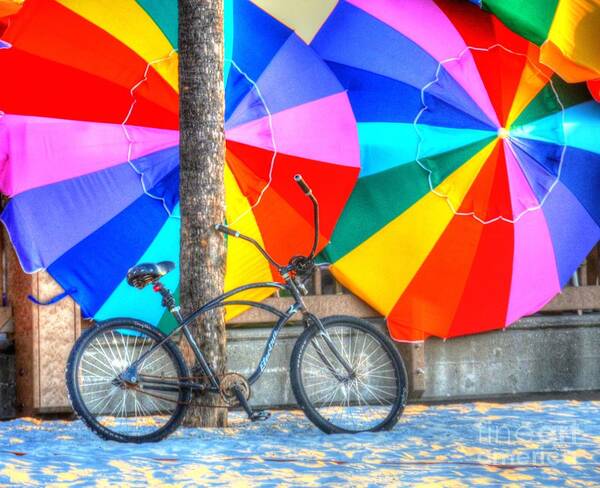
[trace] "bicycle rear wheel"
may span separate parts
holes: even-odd
[[[296,342],[291,359],[291,385],[297,401],[309,419],[325,433],[353,433],[367,431],[389,430],[396,424],[405,406],[407,393],[406,371],[402,359],[391,341],[368,322],[353,317],[336,316],[323,319],[324,334],[315,324],[306,329]]]
[[[115,319],[89,329],[79,338],[71,352],[67,365],[66,376],[68,390],[72,405],[78,415],[91,430],[104,439],[125,442],[141,443],[161,440],[174,431],[181,422],[191,393],[189,389],[181,386],[181,382],[189,376],[187,367],[179,349],[157,329],[143,322],[130,319]],[[134,369],[130,367],[142,357]],[[147,357],[142,356],[151,350]]]

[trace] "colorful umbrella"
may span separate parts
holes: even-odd
[[[1,192],[13,197],[1,215],[25,271],[45,269],[79,302],[85,315],[99,319],[117,316],[135,316],[168,329],[159,300],[148,290],[140,292],[125,285],[126,270],[137,262],[169,259],[179,261],[178,157],[177,1],[121,0],[115,2],[64,0],[28,0],[2,37],[11,47],[0,51],[0,108],[4,114],[0,121]],[[295,33],[246,0],[227,1],[226,80],[226,113],[227,153],[226,186],[227,220],[241,231],[258,239],[276,259],[283,261],[306,250],[312,241],[311,208],[291,178],[300,172],[313,188],[323,208],[320,247],[325,246],[359,172],[359,152],[355,120],[345,91],[330,70]],[[252,247],[232,239],[228,252],[226,288],[250,281],[272,279],[271,269]],[[179,278],[175,272],[165,278],[166,285],[176,289]],[[245,297],[262,298],[265,292],[254,292]]]
[[[470,0],[497,16],[512,30],[541,47],[540,61],[555,71],[566,81],[575,82],[590,80],[600,77],[600,8],[600,0],[530,0],[526,2],[519,0]]]
[[[0,37],[3,33],[7,27],[10,21],[10,16],[14,15],[22,6],[24,0],[0,0]],[[7,47],[7,44],[1,41],[0,42],[0,49]]]
[[[430,335],[449,337],[505,327],[524,315],[535,312],[557,294],[600,237],[600,140],[600,107],[590,100],[584,85],[568,86],[538,62],[538,48],[509,30],[494,17],[467,3],[445,0],[421,0],[391,1],[350,0],[339,2],[311,43],[347,89],[358,123],[362,165],[360,178],[325,252],[337,279],[387,318],[392,337],[399,340],[419,340]]]
[[[0,0],[0,19],[13,15],[23,6],[24,0]]]

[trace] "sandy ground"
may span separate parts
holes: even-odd
[[[99,440],[79,422],[24,419],[0,423],[0,486],[196,486],[200,485],[241,486],[423,486],[446,487],[469,486],[600,486],[600,401],[559,400],[505,404],[471,403],[457,405],[409,406],[397,427],[391,432],[371,434],[327,436],[321,433],[298,411],[277,412],[266,422],[250,423],[238,412],[230,413],[230,427],[226,429],[180,429],[166,441],[141,446],[120,444]]]

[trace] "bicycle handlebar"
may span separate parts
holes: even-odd
[[[307,196],[312,194],[312,192],[300,174],[295,174],[294,179],[299,186],[302,190]]]
[[[283,266],[276,262],[256,240],[248,236],[243,235],[238,231],[233,230],[226,226],[221,224],[217,224],[213,227],[218,231],[231,236],[245,240],[249,242],[255,246],[261,253],[272,265],[278,269],[281,269]]]
[[[300,174],[295,174],[294,179],[295,181],[306,196],[310,199],[313,206],[314,234],[314,241],[309,255],[305,258],[310,261],[315,257],[316,250],[318,246],[319,232],[319,207],[318,202],[311,189],[306,183]],[[245,240],[253,244],[269,262],[279,270],[281,271],[284,267],[275,261],[257,241],[250,237],[244,235],[237,231],[222,224],[217,224],[213,227],[218,231],[227,235]],[[295,258],[291,257],[290,262]]]
[[[306,183],[300,174],[295,174],[294,179],[298,185],[309,199],[310,199],[313,206],[314,235],[314,237],[312,248],[308,257],[308,260],[312,260],[314,258],[318,244],[319,234],[319,207],[318,202],[313,194],[311,189]]]
[[[233,230],[226,226],[221,224],[217,224],[214,226],[215,230],[234,237],[239,237],[242,235],[237,231]]]

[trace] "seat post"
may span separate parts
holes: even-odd
[[[162,299],[162,306],[168,309],[172,313],[177,314],[178,318],[181,318],[179,314],[179,308],[176,304],[175,298],[173,295],[160,281],[156,280],[153,284],[153,290],[161,295]]]

